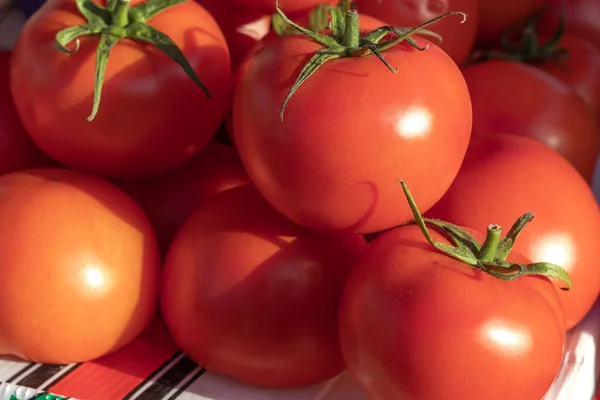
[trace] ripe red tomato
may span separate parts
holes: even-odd
[[[433,44],[425,51],[419,51],[403,42],[382,53],[387,61],[401,72],[393,74],[374,56],[335,59],[327,62],[310,77],[290,99],[282,121],[279,110],[302,66],[322,47],[303,35],[292,35],[272,41],[256,52],[242,65],[233,107],[233,124],[236,146],[251,179],[261,192],[276,209],[297,223],[317,230],[368,233],[392,227],[411,218],[409,207],[397,202],[403,191],[394,182],[401,178],[408,182],[421,200],[424,210],[433,205],[448,188],[459,168],[471,134],[471,110],[469,94],[461,73],[450,57]],[[416,43],[422,47],[430,43],[415,36]],[[435,184],[430,183],[432,175],[436,177]]]
[[[165,262],[162,283],[162,311],[165,322],[176,343],[191,358],[211,371],[231,377],[251,385],[274,387],[291,387],[312,384],[335,376],[343,370],[344,365],[338,342],[337,311],[342,288],[354,260],[366,245],[363,236],[319,233],[297,225],[275,211],[253,186],[247,185],[220,193],[208,200],[190,217],[174,240]]]
[[[57,164],[41,151],[32,141],[25,131],[15,109],[12,98],[10,94],[9,71],[10,52],[0,51],[0,175],[10,172],[24,169],[48,166]]]
[[[477,35],[477,41],[479,44],[492,45],[497,43],[502,35],[509,29],[525,20],[535,8],[539,6],[539,2],[532,0],[522,0],[516,1],[512,0],[508,1],[504,0],[479,0],[479,27]]]
[[[543,17],[542,28],[545,32],[554,32],[558,23],[562,4],[565,3],[565,7],[566,32],[578,37],[584,38],[590,41],[600,50],[600,21],[598,17],[600,14],[600,3],[596,0],[546,0],[550,5],[548,13]]]
[[[436,1],[424,0],[402,0],[398,1],[388,0],[379,1],[375,0],[356,0],[356,6],[359,12],[370,15],[384,21],[388,24],[398,27],[414,27],[433,18],[451,11],[460,11],[466,13],[468,17],[464,24],[458,26],[453,19],[443,20],[428,28],[442,36],[443,40],[440,47],[460,65],[467,59],[474,43],[478,24],[478,0],[440,0]]]
[[[564,327],[556,313],[558,300],[550,282],[544,278],[523,276],[507,282],[442,254],[427,242],[417,226],[411,225],[383,233],[370,244],[354,267],[347,281],[340,304],[339,326],[342,351],[349,370],[359,385],[372,400],[442,399],[447,400],[505,400],[508,393],[513,400],[541,399],[552,383],[560,367],[565,339]],[[509,255],[508,261],[530,263],[516,253]],[[430,229],[433,239],[450,244],[442,235]],[[493,194],[507,202],[506,195]],[[483,236],[470,231],[479,240]]]
[[[300,14],[311,9],[320,4],[329,4],[336,5],[339,0],[279,0],[279,8],[285,12],[289,16]],[[233,2],[249,10],[253,10],[265,14],[271,14],[276,12],[276,0],[233,0]]]
[[[232,70],[234,71],[239,65],[247,54],[271,29],[271,16],[239,7],[229,0],[195,0],[201,5],[213,16],[221,29],[227,41],[231,57]]]
[[[564,35],[559,43],[558,48],[566,50],[568,55],[564,63],[548,62],[542,65],[543,69],[559,79],[570,87],[581,96],[595,114],[597,122],[600,122],[600,47],[596,48],[592,43],[585,39],[570,35]]]
[[[570,164],[554,151],[530,139],[508,135],[496,135],[480,136],[474,135],[461,170],[445,196],[426,214],[430,217],[437,218],[463,225],[479,227],[491,222],[507,226],[523,213],[532,212],[536,217],[519,236],[514,250],[535,262],[546,261],[561,265],[569,273],[573,287],[569,292],[560,291],[559,296],[565,309],[567,328],[571,328],[583,318],[595,302],[600,288],[600,270],[597,266],[597,245],[600,241],[600,211],[591,189]]]
[[[201,89],[186,74],[181,67],[153,46],[129,40],[119,41],[111,51],[103,87],[99,112],[92,122],[85,121],[91,111],[98,39],[95,35],[81,37],[78,51],[72,54],[61,53],[52,44],[59,29],[86,23],[72,0],[50,0],[47,4],[26,23],[16,43],[12,60],[11,87],[17,110],[28,132],[41,149],[63,163],[75,168],[114,178],[140,178],[161,174],[180,166],[193,157],[215,134],[230,104],[230,60],[226,42],[217,24],[207,11],[195,2],[180,3],[151,18],[147,23],[169,36],[181,49],[200,79],[210,91],[211,99],[207,98]],[[141,4],[141,0],[132,0],[131,5]]]
[[[478,134],[505,133],[531,137],[556,150],[568,159],[587,180],[591,181],[600,149],[600,134],[595,118],[581,97],[556,78],[533,66],[516,62],[498,61],[489,61],[469,66],[462,71],[469,88],[473,105],[473,133]]]
[[[159,290],[160,260],[154,232],[144,213],[132,199],[114,185],[96,177],[67,169],[39,169],[11,173],[0,177],[0,335],[0,354],[9,354],[38,362],[59,364],[91,360],[120,349],[138,336],[150,323],[157,311]]]
[[[125,181],[120,182],[120,186],[138,202],[147,214],[156,232],[162,253],[166,253],[173,238],[183,223],[199,206],[203,202],[217,193],[231,188],[249,183],[249,180],[235,150],[223,144],[211,141],[196,157],[183,166],[167,174],[145,180]]]

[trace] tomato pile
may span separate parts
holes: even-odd
[[[12,51],[0,53],[0,353],[43,363],[84,362],[115,352],[139,336],[159,314],[176,344],[192,359],[210,371],[259,387],[292,388],[327,380],[348,369],[359,387],[373,400],[466,399],[540,400],[551,386],[562,362],[566,332],[580,322],[598,298],[600,283],[596,244],[600,242],[600,211],[590,186],[600,151],[600,19],[585,18],[600,3],[575,0],[492,1],[488,0],[301,0],[48,0],[26,23]]]

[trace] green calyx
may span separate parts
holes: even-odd
[[[90,0],[76,0],[77,8],[87,21],[85,24],[66,28],[58,32],[55,38],[56,49],[68,54],[76,53],[80,44],[79,37],[93,35],[101,35],[96,55],[96,70],[92,113],[85,119],[89,122],[93,120],[97,114],[99,108],[103,83],[110,52],[120,39],[128,38],[151,44],[155,46],[183,68],[185,72],[204,92],[206,96],[210,97],[208,90],[199,79],[180,49],[167,35],[147,24],[148,20],[165,10],[188,0],[150,0],[132,7],[130,5],[130,0],[107,0],[107,4],[104,8]],[[66,47],[75,40],[75,47],[71,50]]]
[[[564,11],[560,13],[559,23],[556,31],[550,39],[543,43],[540,42],[536,27],[538,21],[547,9],[547,5],[533,12],[526,21],[513,27],[505,33],[502,37],[500,45],[500,51],[485,51],[475,54],[473,61],[497,60],[514,61],[538,65],[550,62],[557,63],[560,67],[564,67],[564,62],[568,56],[567,50],[559,47],[560,42],[563,36],[565,28],[565,15]]]
[[[328,3],[321,3],[313,8],[310,13],[307,29],[313,32],[320,32],[329,28],[330,27],[330,23],[329,19],[331,10],[337,7]],[[279,37],[295,34],[300,34],[301,32],[293,26],[289,25],[282,17],[279,13],[274,13],[271,17],[272,28]],[[339,8],[346,12],[352,8],[352,1],[348,0],[340,0],[337,6]]]
[[[405,182],[398,181],[402,186],[414,217],[414,221],[410,221],[404,225],[416,223],[429,243],[442,253],[466,264],[478,268],[494,277],[508,281],[515,279],[521,276],[534,275],[549,277],[561,280],[566,286],[560,289],[565,290],[571,290],[571,281],[566,271],[561,267],[551,263],[541,262],[529,264],[514,263],[507,260],[517,238],[523,229],[535,216],[531,213],[526,213],[515,222],[505,237],[501,238],[502,230],[499,225],[488,225],[487,234],[483,244],[479,243],[475,238],[463,229],[450,223],[434,219],[423,218]],[[433,240],[426,225],[431,226],[443,233],[454,245],[450,245]]]
[[[405,41],[417,50],[426,50],[427,47],[421,48],[411,37],[417,33],[430,36],[440,41],[442,37],[424,28],[451,15],[462,15],[462,22],[466,21],[467,15],[461,12],[451,12],[441,15],[413,28],[398,28],[390,26],[383,26],[361,36],[359,21],[359,15],[357,11],[351,8],[345,9],[339,6],[328,9],[331,21],[328,25],[331,30],[331,34],[325,34],[302,27],[290,20],[279,7],[279,1],[277,0],[276,9],[279,16],[287,25],[323,46],[323,48],[316,52],[302,69],[297,79],[286,96],[280,110],[280,116],[282,120],[287,103],[300,86],[308,79],[327,61],[345,57],[361,57],[375,55],[392,73],[398,73],[397,69],[393,68],[385,59],[382,53],[400,43]]]

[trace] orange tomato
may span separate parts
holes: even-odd
[[[0,177],[0,301],[0,354],[9,354],[41,363],[67,363],[91,360],[115,351],[132,341],[147,327],[155,315],[158,304],[160,261],[156,240],[150,224],[143,212],[131,198],[112,184],[99,178],[67,169],[38,169],[11,173]]]

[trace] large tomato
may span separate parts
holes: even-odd
[[[457,64],[461,64],[466,60],[470,53],[475,40],[478,24],[478,0],[443,0],[439,1],[421,0],[356,0],[356,6],[359,12],[370,15],[398,27],[410,27],[415,26],[450,11],[461,11],[468,15],[467,19],[463,25],[457,26],[455,20],[443,20],[429,29],[441,35],[443,39],[440,47],[450,55]]]
[[[160,259],[154,232],[144,213],[132,199],[114,185],[96,177],[65,169],[40,169],[9,173],[0,178],[0,332],[0,354],[10,354],[38,362],[59,364],[91,360],[117,350],[136,338],[149,325],[157,310],[159,289]]]
[[[535,10],[540,4],[538,0],[479,0],[479,27],[477,35],[477,43],[485,45],[496,44],[504,33],[527,18],[531,12]]]
[[[580,96],[559,80],[534,66],[516,62],[502,61],[488,61],[464,68],[463,73],[469,88],[473,105],[473,133],[478,134],[505,133],[531,137],[555,149],[569,160],[587,180],[591,181],[600,149],[600,133],[593,114]]]
[[[231,0],[195,0],[201,5],[210,12],[215,19],[222,31],[227,41],[231,57],[232,70],[235,71],[246,55],[263,37],[269,33],[271,26],[271,16],[243,8],[232,3]]]
[[[559,43],[558,48],[566,52],[566,57],[564,63],[550,61],[543,64],[542,68],[562,81],[578,93],[588,105],[596,117],[597,122],[600,122],[600,47],[596,47],[589,41],[583,38],[570,35],[564,35]]]
[[[9,64],[11,53],[9,52],[0,51],[0,175],[6,173],[23,169],[48,166],[56,164],[35,145],[25,131],[14,107],[13,101],[10,94],[9,75]]]
[[[389,228],[410,218],[409,207],[397,204],[402,191],[394,182],[401,177],[412,185],[424,208],[432,206],[448,188],[461,164],[471,132],[471,110],[469,94],[461,73],[451,58],[438,47],[416,36],[414,41],[421,47],[431,44],[428,49],[419,52],[404,41],[382,53],[391,66],[400,69],[398,74],[391,73],[374,55],[355,58],[341,58],[328,61],[309,77],[291,98],[282,118],[280,111],[283,101],[303,66],[323,46],[302,35],[291,35],[272,41],[256,52],[242,65],[234,101],[233,124],[236,146],[249,175],[260,191],[276,209],[297,223],[319,230],[367,233]]]
[[[566,315],[567,327],[571,328],[582,319],[594,303],[600,290],[600,271],[597,260],[597,245],[600,241],[600,211],[590,188],[573,167],[556,152],[530,139],[508,135],[478,136],[474,135],[461,170],[445,196],[426,214],[431,217],[439,218],[462,225],[479,227],[491,222],[506,226],[524,212],[533,212],[536,217],[519,236],[515,250],[535,262],[542,261],[552,262],[561,266],[568,272],[573,283],[572,291],[559,293]]]
[[[508,396],[514,400],[541,399],[551,385],[560,367],[565,337],[564,325],[557,313],[560,307],[551,283],[545,278],[523,276],[507,282],[442,254],[427,242],[417,226],[411,225],[383,233],[371,243],[351,272],[343,293],[340,307],[339,326],[342,350],[349,370],[358,384],[372,400],[442,399],[447,400],[505,400]],[[516,253],[509,255],[508,261],[524,263],[530,262]],[[429,228],[434,240],[450,243],[440,234]],[[480,241],[483,236],[471,231]],[[508,199],[496,191],[494,195]]]
[[[120,182],[120,186],[138,202],[146,213],[155,229],[161,250],[165,255],[173,238],[181,226],[191,213],[197,209],[201,203],[219,192],[250,182],[235,150],[223,144],[211,141],[195,158],[181,167],[169,173],[158,177],[141,180],[127,181]]]
[[[275,211],[253,186],[247,185],[220,193],[208,200],[189,219],[175,238],[164,265],[162,293],[162,311],[165,322],[176,343],[195,361],[211,371],[229,376],[253,386],[290,387],[312,384],[335,376],[343,370],[344,365],[338,342],[337,311],[342,288],[354,260],[366,245],[363,236],[319,233],[297,225]]]
[[[338,3],[338,0],[279,0],[279,8],[289,15],[296,15],[307,11],[320,4],[330,4],[334,5]],[[233,2],[249,10],[254,10],[266,14],[276,13],[276,0],[233,0]]]
[[[547,32],[554,32],[558,23],[562,5],[566,5],[565,9],[566,31],[575,36],[587,39],[600,49],[600,20],[598,16],[600,15],[600,3],[596,0],[544,0],[550,4],[549,11],[545,16],[542,25],[543,29]]]
[[[229,106],[231,77],[229,53],[222,32],[210,14],[195,2],[184,2],[171,7],[149,19],[148,25],[168,35],[183,53],[211,95],[209,99],[179,65],[152,45],[127,39],[118,40],[110,52],[98,113],[91,122],[85,121],[92,109],[98,35],[82,36],[76,52],[68,54],[58,51],[54,45],[55,37],[60,30],[86,23],[73,0],[50,0],[25,25],[16,44],[12,60],[11,87],[16,106],[27,131],[40,148],[61,162],[75,168],[114,178],[136,178],[157,175],[181,165],[194,156],[215,134]],[[140,29],[137,21],[123,21],[124,28],[113,26],[108,28],[133,32]],[[149,28],[143,28],[150,41],[161,41],[163,47],[168,42]],[[132,0],[131,5],[141,5],[141,0]]]

